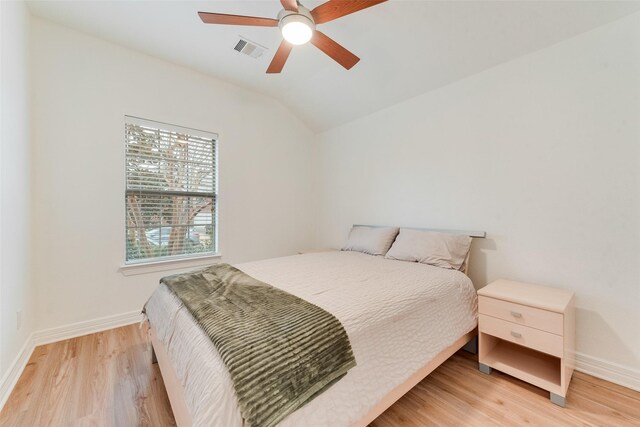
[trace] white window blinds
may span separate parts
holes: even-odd
[[[126,116],[125,121],[126,178],[126,263],[133,263],[164,259],[217,253],[217,181],[217,134],[144,120]]]

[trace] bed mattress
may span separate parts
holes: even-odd
[[[330,312],[340,320],[349,336],[357,364],[344,378],[306,405],[284,419],[278,426],[349,426],[359,421],[390,391],[407,380],[413,373],[428,363],[439,353],[477,325],[477,299],[475,290],[469,278],[461,272],[415,263],[391,260],[355,252],[336,251],[297,255],[234,265],[251,276],[304,299]],[[196,426],[242,427],[243,422],[236,400],[232,382],[220,357],[210,340],[179,301],[165,286],[160,285],[146,305],[147,315],[165,349],[184,390],[186,405]]]

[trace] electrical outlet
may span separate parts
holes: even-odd
[[[22,313],[21,311],[17,311],[16,314],[16,326],[17,330],[20,330],[22,325]]]

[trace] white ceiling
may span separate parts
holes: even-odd
[[[275,97],[285,104],[314,130],[322,131],[458,80],[504,62],[553,44],[640,10],[640,2],[618,1],[419,1],[393,0],[319,26],[322,31],[359,56],[362,60],[348,72],[310,44],[295,48],[281,74],[267,75],[265,71],[281,40],[279,29],[202,24],[196,11],[204,11],[270,17],[275,17],[281,8],[279,0],[238,1],[32,1],[28,3],[33,14],[175,63],[181,64]],[[260,58],[255,60],[234,50],[239,34],[270,49]],[[303,4],[310,9],[324,2],[303,0]]]

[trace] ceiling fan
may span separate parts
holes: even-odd
[[[386,1],[387,0],[330,0],[311,10],[307,9],[295,0],[280,0],[284,9],[279,12],[277,19],[225,14],[202,12],[197,12],[204,23],[211,24],[241,25],[252,26],[280,27],[283,39],[272,60],[266,72],[271,73],[280,73],[294,45],[301,45],[310,42],[341,65],[347,70],[352,68],[360,59],[355,55],[317,29],[316,25],[325,23]]]

